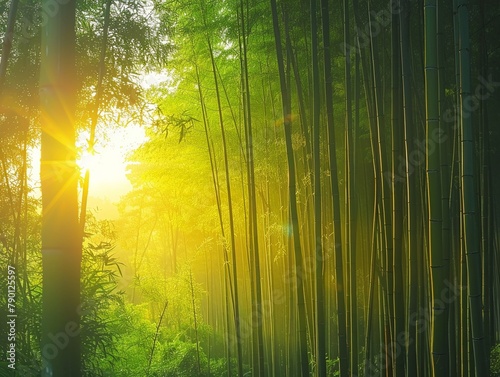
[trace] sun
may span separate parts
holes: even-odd
[[[126,169],[127,164],[125,155],[122,150],[111,145],[104,148],[96,148],[94,154],[86,150],[82,151],[78,157],[76,162],[80,170],[80,174],[82,179],[88,171],[90,177],[90,193],[93,195],[106,195],[117,187],[125,183]]]
[[[132,186],[127,178],[128,163],[127,155],[147,140],[144,128],[130,123],[127,127],[118,128],[109,127],[106,131],[106,140],[97,140],[94,154],[87,152],[89,132],[80,132],[77,139],[77,147],[79,151],[76,161],[82,177],[89,171],[90,181],[90,187],[89,196],[108,200],[116,202],[125,194],[131,190]],[[28,179],[36,197],[40,197],[40,166],[41,152],[39,143],[28,150],[31,163],[28,170]]]
[[[126,157],[121,149],[110,146],[104,148],[97,148],[94,154],[87,151],[81,152],[76,162],[80,169],[82,179],[88,171],[89,177],[89,195],[95,197],[109,198],[113,200],[118,200],[120,196],[130,190],[130,184],[126,176],[127,164]]]
[[[99,166],[99,162],[101,158],[98,154],[92,153],[88,151],[82,151],[76,161],[77,165],[80,169],[81,174],[83,175],[88,171],[96,172],[96,171],[100,170]]]
[[[89,152],[86,147],[88,137],[85,133],[79,134],[78,143],[80,148],[80,152],[76,162],[80,170],[82,178],[88,170],[90,181],[89,195],[97,197],[105,197],[116,200],[131,189],[130,183],[126,177],[128,164],[127,155],[145,140],[144,130],[136,127],[129,127],[121,129],[111,129],[107,130],[107,140],[98,140],[96,144],[94,153]]]

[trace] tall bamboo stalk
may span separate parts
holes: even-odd
[[[313,144],[314,182],[313,186],[314,190],[314,237],[315,259],[315,301],[316,349],[316,361],[317,369],[316,376],[321,377],[326,377],[326,335],[324,331],[325,325],[324,290],[324,280],[322,228],[321,174],[320,147],[320,108],[321,110],[318,45],[317,0],[310,0],[311,24],[311,41],[312,73],[313,77],[312,81],[313,105],[312,115],[313,133]],[[326,50],[330,46],[324,46]],[[321,12],[326,12],[323,8]]]
[[[248,196],[249,206],[249,221],[248,226],[251,280],[252,306],[252,334],[253,346],[252,359],[253,369],[261,375],[264,375],[265,365],[265,356],[264,352],[262,302],[261,274],[259,250],[259,240],[256,197],[256,192],[253,137],[253,131],[248,68],[247,47],[248,32],[247,23],[247,12],[245,0],[240,0],[238,12],[237,10],[239,25],[239,40],[241,89],[245,131],[246,151]]]
[[[355,158],[355,144],[356,140],[353,122],[352,108],[351,59],[351,51],[345,51],[345,100],[346,112],[345,165],[346,167],[345,172],[346,178],[345,191],[346,195],[345,200],[346,205],[345,208],[345,240],[347,259],[347,270],[349,285],[348,289],[349,327],[348,340],[350,360],[350,374],[358,375],[358,325],[357,296],[356,251],[356,222],[357,200],[355,182],[355,173],[356,169]],[[346,46],[351,43],[350,33],[350,24],[349,1],[343,0],[344,12],[343,16],[344,24],[344,42]]]
[[[150,354],[148,360],[147,372],[145,373],[149,374],[149,370],[150,370],[157,342],[158,337],[163,319],[163,318],[168,306],[168,300],[166,300],[164,305],[159,318],[156,328],[155,334],[154,336]],[[193,299],[193,303],[194,305],[194,301]],[[195,327],[196,329],[196,324]],[[199,361],[199,357],[198,360]],[[199,366],[199,362],[198,363]]]
[[[452,281],[452,277],[450,265],[451,253],[451,229],[450,192],[452,188],[451,173],[451,155],[449,146],[450,144],[450,128],[444,120],[444,114],[447,109],[446,105],[446,69],[447,65],[445,48],[446,46],[445,26],[446,16],[444,5],[444,1],[440,0],[437,3],[437,41],[439,93],[438,92],[439,113],[440,149],[439,147],[441,169],[440,167],[442,222],[442,241],[444,273],[444,278],[448,281]],[[445,314],[448,319],[447,324],[449,329],[447,338],[448,356],[448,373],[453,376],[457,374],[455,361],[456,357],[455,344],[456,346],[454,312],[449,308],[454,304],[445,302]],[[449,294],[449,288],[443,287],[443,293]]]
[[[233,285],[231,275],[229,257],[229,245],[226,237],[222,211],[220,187],[218,176],[218,170],[213,150],[213,144],[210,137],[208,118],[198,66],[195,64],[195,73],[197,82],[198,92],[202,114],[205,136],[210,163],[212,176],[212,180],[216,202],[219,223],[221,230],[221,236],[223,240],[223,260],[224,272],[223,280],[225,308],[225,326],[226,356],[227,364],[230,365],[231,359],[231,338],[230,334],[231,326],[230,327],[231,307],[233,318],[237,317],[234,311],[236,306],[235,302]],[[241,339],[237,334],[235,325],[236,344],[241,343]],[[228,377],[231,377],[232,373],[231,368],[228,368],[227,373]]]
[[[482,313],[481,266],[481,257],[479,247],[479,241],[477,233],[478,217],[476,210],[476,195],[475,188],[476,184],[475,157],[474,153],[473,124],[470,112],[472,96],[471,89],[470,64],[469,15],[467,2],[463,0],[458,0],[458,14],[460,49],[459,47],[460,69],[460,107],[461,129],[461,163],[460,172],[462,187],[461,200],[464,235],[464,241],[467,269],[467,285],[469,297],[468,302],[470,306],[470,321],[474,361],[475,376],[484,376],[488,373],[485,369],[486,361],[483,330]]]
[[[448,374],[447,323],[447,315],[445,306],[441,296],[444,288],[445,276],[442,237],[442,200],[440,151],[439,98],[438,62],[437,39],[437,5],[436,0],[426,0],[424,5],[425,27],[425,88],[426,110],[426,159],[428,210],[429,214],[428,223],[429,248],[431,275],[431,342],[432,372],[433,376],[442,376]]]
[[[413,143],[414,141],[414,123],[412,89],[413,91],[410,46],[410,4],[408,0],[400,0],[401,7],[400,18],[400,34],[403,104],[404,135],[405,145],[405,166],[404,170],[406,185],[406,234],[408,267],[407,278],[407,292],[406,315],[408,319],[406,329],[408,336],[405,341],[407,350],[406,359],[406,376],[411,377],[416,376],[417,370],[416,351],[416,322],[413,315],[417,310],[417,262],[416,258],[417,250],[417,204],[416,167],[411,164],[411,156],[414,149]]]
[[[329,166],[333,208],[332,217],[334,228],[335,281],[335,294],[337,302],[337,315],[340,377],[347,377],[349,373],[349,360],[347,347],[346,318],[345,287],[342,239],[340,208],[339,182],[336,155],[337,150],[336,146],[334,122],[333,111],[333,79],[331,67],[330,36],[330,22],[328,0],[321,0],[321,9],[323,38],[324,58],[323,66],[324,70],[325,98],[326,105]]]
[[[207,37],[207,42],[213,74],[219,119],[219,123],[221,130],[221,134],[223,150],[226,185],[228,209],[229,213],[229,222],[231,253],[231,261],[233,282],[232,287],[233,291],[232,295],[234,298],[233,305],[236,340],[238,363],[238,373],[240,376],[243,374],[242,355],[240,321],[239,306],[238,277],[236,255],[235,229],[234,222],[233,206],[228,154],[227,150],[226,133],[224,123],[217,72],[214,54],[211,42],[209,37]]]
[[[75,77],[75,15],[76,1],[70,0],[60,4],[52,17],[42,25],[42,45],[40,87],[41,120],[42,124],[41,153],[42,227],[43,300],[42,313],[42,340],[41,345],[42,367],[42,376],[62,377],[66,376],[77,377],[81,376],[80,331],[80,271],[82,247],[79,235],[78,218],[77,186],[78,176],[76,166],[74,119],[76,88]],[[51,1],[47,0],[42,2],[42,8],[51,7]]]
[[[193,315],[193,322],[195,334],[196,348],[197,375],[200,376],[201,373],[200,354],[199,336],[198,331],[198,317],[196,308],[196,304],[194,288],[192,272],[190,268],[189,275],[189,284],[190,288],[191,300]],[[165,311],[168,301],[167,302],[160,318],[160,322]],[[161,322],[157,325],[159,326]]]
[[[105,72],[106,64],[105,60],[106,56],[108,35],[109,34],[110,12],[112,0],[107,0],[104,15],[103,33],[99,57],[98,76],[96,87],[96,91],[94,99],[94,103],[92,107],[90,133],[88,145],[88,152],[92,154],[96,153],[94,149],[95,145],[95,137],[99,111],[99,106],[100,108],[103,89],[103,81]],[[90,180],[90,172],[87,168],[85,172],[84,181],[82,187],[82,197],[80,213],[80,228],[83,237],[85,226]]]
[[[271,6],[278,68],[281,92],[283,122],[287,155],[288,179],[289,210],[291,223],[290,226],[290,245],[294,248],[295,266],[294,274],[296,287],[296,295],[298,310],[298,336],[300,345],[298,348],[299,355],[295,355],[291,356],[292,359],[296,358],[300,360],[300,368],[302,377],[309,377],[309,362],[307,341],[306,316],[304,294],[304,285],[303,281],[304,273],[302,250],[301,244],[297,206],[296,183],[296,177],[294,155],[292,143],[292,131],[291,105],[290,94],[286,80],[280,29],[279,30],[278,14],[276,0],[271,0]]]
[[[391,19],[391,84],[392,88],[391,105],[392,166],[392,180],[391,184],[392,194],[392,219],[393,277],[393,310],[394,316],[393,323],[395,347],[391,350],[395,353],[393,360],[393,376],[404,376],[406,352],[406,345],[398,339],[398,335],[404,333],[405,320],[404,315],[404,289],[403,276],[404,264],[403,260],[404,250],[403,236],[404,220],[403,202],[404,198],[404,178],[399,170],[400,163],[404,158],[404,143],[402,121],[402,112],[403,108],[402,97],[401,62],[401,50],[399,41],[400,35],[399,14],[393,13]]]

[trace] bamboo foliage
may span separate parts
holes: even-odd
[[[8,61],[11,52],[14,35],[14,29],[18,7],[19,5],[19,0],[12,0],[10,4],[6,30],[2,46],[2,51],[0,63],[0,93],[1,95],[5,81],[7,71]]]
[[[103,37],[100,50],[98,75],[96,89],[95,102],[92,111],[89,142],[88,149],[89,153],[94,154],[95,141],[96,137],[96,130],[98,118],[99,108],[102,96],[103,88],[103,82],[106,66],[106,56],[109,27],[111,6],[112,0],[107,0],[104,13]],[[89,189],[90,181],[90,172],[88,169],[85,173],[84,182],[82,186],[82,195],[79,221],[82,234],[84,234],[86,220]]]

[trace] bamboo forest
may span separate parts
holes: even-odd
[[[0,0],[0,377],[500,377],[500,165],[500,2],[489,0]]]

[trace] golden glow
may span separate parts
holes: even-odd
[[[130,126],[126,128],[106,130],[108,138],[107,141],[97,140],[94,155],[86,150],[88,139],[88,134],[84,132],[78,138],[78,142],[81,152],[77,160],[77,163],[81,170],[82,178],[87,170],[90,172],[90,186],[89,195],[96,197],[108,198],[112,200],[116,200],[131,189],[130,183],[126,177],[127,169],[127,155],[136,148],[145,140],[144,130],[136,126]]]
[[[99,170],[100,156],[86,151],[82,153],[81,154],[77,160],[77,164],[78,166],[81,170],[82,176],[88,170],[90,170],[94,172]]]
[[[118,201],[120,197],[130,191],[131,186],[126,176],[127,172],[127,155],[145,141],[146,137],[143,129],[138,126],[130,125],[125,128],[110,128],[106,130],[108,140],[104,141],[98,138],[95,148],[96,152],[92,155],[86,151],[88,144],[88,132],[81,132],[78,137],[77,144],[80,151],[77,161],[82,177],[85,175],[85,171],[88,169],[90,173],[90,196],[114,201]],[[30,184],[36,196],[40,196],[39,188],[40,186],[40,146],[38,145],[29,149],[29,154],[31,162],[28,173]]]
[[[120,149],[115,148],[111,145],[104,148],[96,148],[96,152],[92,154],[86,151],[82,152],[77,160],[77,165],[80,167],[82,178],[88,170],[90,174],[90,178],[89,195],[97,197],[107,197],[116,200],[122,194],[130,189],[128,181],[126,178],[126,164],[125,157]]]

